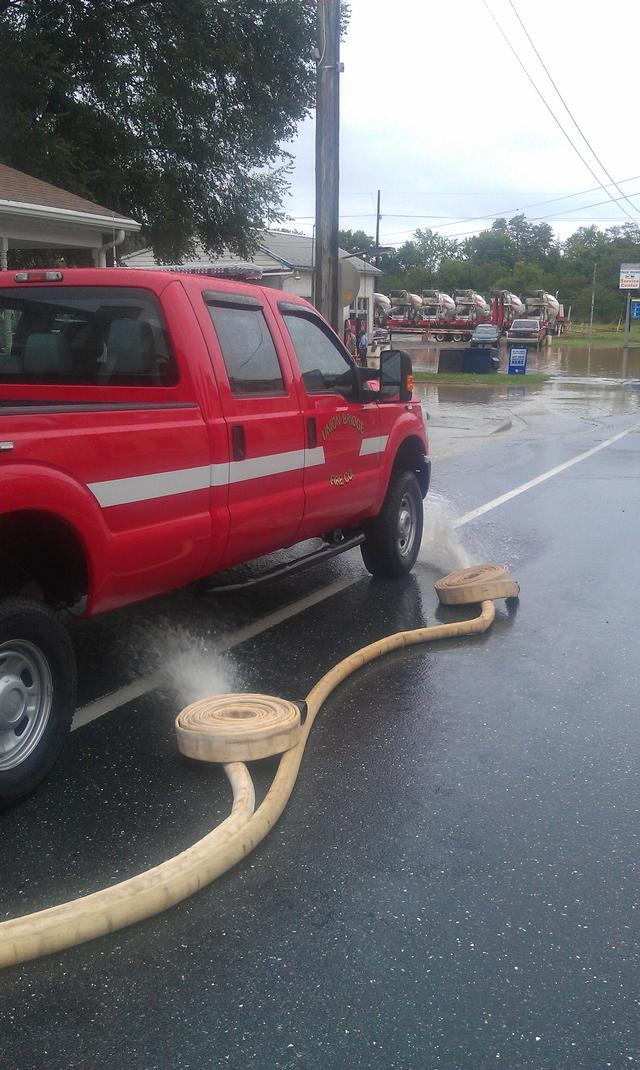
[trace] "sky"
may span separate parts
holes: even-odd
[[[351,0],[351,19],[342,47],[340,161],[340,227],[375,234],[376,190],[381,189],[381,244],[401,245],[421,226],[458,238],[488,227],[495,217],[525,212],[529,219],[548,222],[562,241],[578,227],[640,221],[640,156],[636,117],[640,111],[639,22],[635,0],[609,0],[606,4],[576,0],[485,0]],[[314,116],[302,122],[295,141],[286,147],[296,158],[284,207],[290,218],[286,225],[311,234],[314,218]],[[578,134],[520,26],[517,12],[569,108],[607,171],[635,206],[624,201]],[[596,177],[571,147],[513,55],[496,22]]]

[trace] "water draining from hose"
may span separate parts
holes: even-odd
[[[198,891],[244,858],[269,832],[283,812],[293,789],[309,734],[321,706],[334,689],[353,672],[386,653],[410,645],[485,632],[495,619],[494,599],[516,597],[520,590],[505,566],[479,565],[452,573],[434,585],[441,603],[449,605],[480,604],[480,614],[472,619],[395,633],[360,649],[334,666],[318,681],[306,697],[306,718],[302,724],[299,707],[281,698],[251,694],[229,694],[198,701],[181,712],[175,722],[179,749],[192,758],[222,763],[233,793],[232,812],[218,827],[186,850],[136,877],[60,905],[0,924],[0,967],[9,966],[74,946],[157,914]],[[260,806],[255,810],[254,786],[245,762],[275,754],[282,754],[273,782]]]

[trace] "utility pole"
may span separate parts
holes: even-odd
[[[625,328],[623,355],[623,368],[622,375],[626,380],[627,374],[629,345],[630,323],[631,290],[627,290],[626,301]]]
[[[377,192],[376,226],[375,243],[375,267],[379,269],[379,263],[380,259],[379,252],[379,232],[381,215],[380,214],[380,198],[381,192],[379,189]]]
[[[339,287],[338,238],[339,214],[339,79],[341,67],[339,58],[340,46],[340,0],[318,0],[317,11],[318,48],[316,106],[316,160],[315,305],[337,332],[341,332],[342,309]]]
[[[594,311],[595,292],[597,264],[594,264],[593,273],[590,314],[589,337],[589,346],[591,346],[592,340],[593,321]]]

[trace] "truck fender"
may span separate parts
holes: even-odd
[[[427,458],[428,448],[424,431],[413,413],[408,412],[401,415],[391,429],[384,455],[383,477],[380,484],[372,515],[377,515],[382,507],[393,471],[399,462],[405,467],[415,471],[418,476],[424,498],[428,490],[430,465]]]
[[[0,495],[0,520],[13,514],[29,512],[48,515],[66,525],[79,542],[84,555],[88,579],[87,612],[98,595],[110,572],[112,540],[99,504],[88,488],[60,470],[37,464],[2,464],[2,491]]]

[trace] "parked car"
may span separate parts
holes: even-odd
[[[515,319],[507,333],[508,340],[516,340],[527,341],[535,345],[539,345],[546,335],[547,332],[546,325],[538,318]]]
[[[373,329],[371,342],[372,352],[375,353],[378,349],[390,344],[390,333],[387,328],[378,326]]]
[[[489,346],[494,347],[499,345],[501,334],[500,328],[492,324],[477,324],[471,337],[470,344],[473,346]]]
[[[64,744],[76,703],[76,665],[65,616],[90,616],[180,587],[302,541],[320,536],[326,544],[309,562],[360,545],[366,568],[376,576],[403,577],[415,563],[422,535],[422,501],[429,487],[430,465],[420,400],[413,398],[410,358],[398,349],[382,352],[379,370],[357,368],[343,344],[307,301],[275,289],[192,275],[127,269],[0,272],[0,712],[0,804],[12,801],[31,791],[50,769]]]

